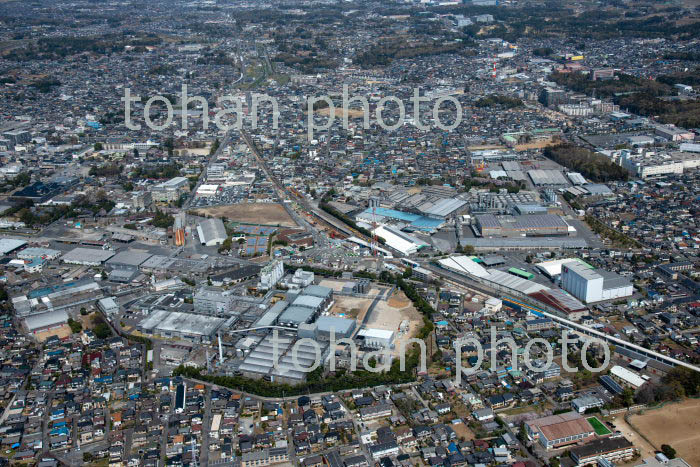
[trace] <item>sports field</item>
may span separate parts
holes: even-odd
[[[595,417],[588,417],[587,420],[594,430],[597,436],[601,436],[608,435],[612,433],[606,426]]]
[[[660,450],[662,444],[669,444],[677,451],[678,455],[691,465],[696,466],[700,465],[700,399],[687,399],[682,402],[664,405],[663,407],[646,411],[638,415],[631,416],[628,423],[649,441],[655,448]]]

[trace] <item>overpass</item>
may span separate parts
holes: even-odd
[[[647,358],[673,366],[681,366],[700,373],[700,367],[690,364],[604,333],[592,328],[573,321],[563,316],[561,312],[553,309],[547,305],[517,291],[489,283],[482,278],[472,277],[456,273],[434,265],[423,265],[424,268],[445,279],[460,285],[468,287],[488,295],[499,296],[508,306],[523,309],[536,316],[550,318],[560,326],[575,332],[599,339],[615,346],[636,352]]]

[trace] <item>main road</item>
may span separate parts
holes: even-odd
[[[241,131],[242,136],[256,160],[259,166],[276,188],[277,194],[282,201],[285,208],[295,220],[299,224],[311,230],[315,241],[322,247],[328,245],[328,241],[324,234],[307,222],[300,219],[288,204],[292,201],[297,203],[306,212],[320,219],[331,227],[351,235],[355,235],[362,238],[362,236],[353,230],[352,228],[327,214],[311,204],[304,196],[294,194],[283,185],[274,175],[270,170],[262,157],[258,148],[250,135],[245,131]],[[369,239],[363,238],[368,241]]]

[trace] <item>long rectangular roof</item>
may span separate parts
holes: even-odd
[[[68,314],[63,310],[56,310],[30,316],[25,318],[25,325],[30,332],[37,329],[64,323],[68,321]]]
[[[114,251],[90,248],[78,247],[63,255],[62,260],[67,263],[75,262],[78,263],[103,263],[115,255]]]
[[[27,242],[23,240],[7,238],[0,238],[0,255],[4,255],[10,252],[27,244]]]

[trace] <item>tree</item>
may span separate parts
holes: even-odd
[[[473,255],[475,252],[475,247],[472,245],[465,245],[463,248],[463,250],[464,254],[469,255]]]
[[[410,267],[406,267],[403,274],[403,278],[407,279],[410,278],[413,274],[413,269]]]
[[[68,320],[68,324],[70,328],[72,333],[76,334],[81,332],[82,330],[82,324],[79,322],[70,318]]]
[[[95,151],[99,151],[103,150],[103,144],[100,142],[96,142],[94,145],[94,149]]]
[[[675,458],[677,453],[675,449],[669,445],[665,444],[661,444],[661,450],[664,455],[670,459],[674,459]]]

